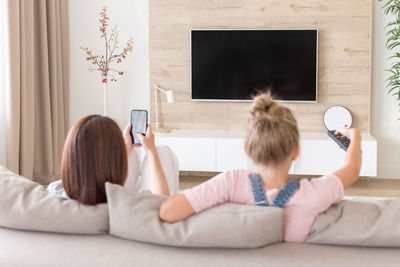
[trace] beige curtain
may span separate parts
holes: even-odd
[[[67,0],[7,0],[8,10],[9,57],[8,62],[9,72],[6,78],[6,97],[7,101],[6,116],[7,139],[6,164],[9,169],[33,180],[44,184],[54,180],[58,176],[63,143],[68,125],[68,42]]]

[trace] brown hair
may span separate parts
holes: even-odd
[[[250,110],[251,117],[247,134],[247,150],[251,158],[257,163],[266,165],[273,164],[279,164],[285,161],[293,150],[298,145],[299,139],[299,133],[296,120],[291,111],[291,110],[278,104],[271,96],[269,93],[264,93],[254,97],[254,102]]]
[[[67,136],[64,146],[61,167],[61,174],[64,190],[69,197],[78,201],[84,204],[93,205],[107,201],[105,190],[105,182],[117,183],[121,185],[125,183],[127,172],[127,154],[122,134],[120,129],[116,123],[110,118],[98,115],[91,115],[80,120],[72,127]]]

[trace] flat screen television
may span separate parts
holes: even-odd
[[[251,101],[252,97],[259,92],[269,89],[276,98],[283,101],[317,102],[317,74],[318,34],[317,30],[192,30],[191,32],[191,100],[196,101]]]

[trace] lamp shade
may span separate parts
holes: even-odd
[[[170,103],[174,103],[174,94],[172,90],[167,90],[169,91],[166,91],[167,98],[167,102]]]

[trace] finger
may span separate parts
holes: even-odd
[[[133,144],[133,147],[141,147],[143,145],[139,144]]]
[[[136,135],[140,140],[143,144],[144,136],[142,133],[136,133]]]
[[[125,128],[123,132],[125,134],[129,133],[130,132],[132,127],[132,123],[130,121]]]
[[[352,138],[352,132],[351,128],[340,128],[339,131],[339,133],[346,137],[350,139]]]
[[[152,131],[152,129],[150,125],[149,123],[147,127],[147,131],[146,134],[147,132],[150,136],[153,132]]]
[[[345,128],[338,128],[335,132],[335,134],[342,133],[340,134],[344,134],[345,133],[347,129]]]

